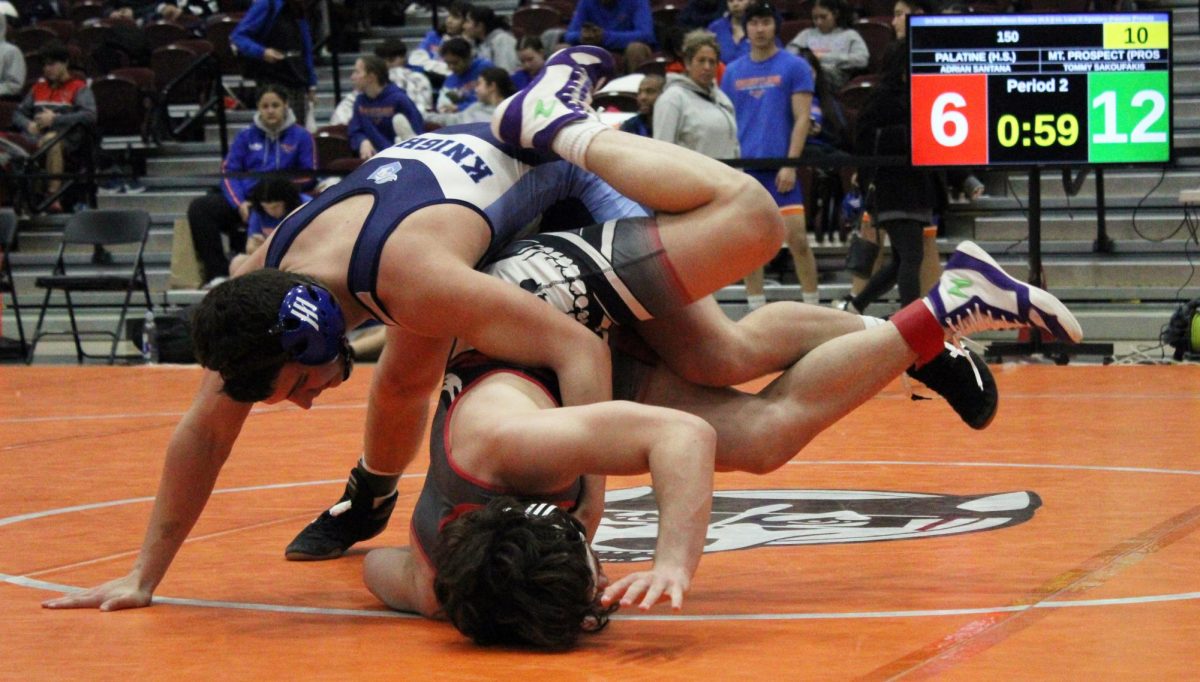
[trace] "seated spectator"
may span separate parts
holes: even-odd
[[[853,19],[852,12],[846,0],[815,0],[812,11],[813,27],[800,32],[787,46],[790,51],[797,53],[804,48],[812,50],[819,59],[832,88],[837,89],[844,85],[849,79],[867,67],[869,60],[869,51],[861,35],[850,27]]]
[[[497,105],[506,98],[516,93],[516,89],[508,72],[501,68],[493,66],[484,70],[476,82],[476,94],[477,100],[462,111],[447,113],[431,113],[426,118],[427,122],[443,126],[474,122],[490,122]]]
[[[356,60],[351,79],[356,89],[361,93],[355,101],[353,114],[348,126],[349,141],[353,150],[364,160],[371,158],[379,151],[423,131],[425,121],[416,106],[403,90],[389,80],[386,62],[375,56],[366,56]]]
[[[388,39],[375,49],[375,55],[385,61],[388,67],[388,79],[401,88],[422,114],[432,111],[432,86],[428,77],[423,73],[407,67],[407,47],[401,39]],[[329,121],[329,125],[348,125],[353,115],[355,102],[361,93],[356,86],[345,94],[334,110]]]
[[[539,37],[530,35],[520,39],[517,48],[517,57],[521,67],[511,74],[514,85],[518,90],[524,89],[542,69],[545,63],[545,52],[543,44]]]
[[[447,77],[439,93],[436,107],[437,111],[445,113],[464,110],[475,101],[475,82],[484,69],[493,65],[487,60],[474,56],[470,43],[462,38],[452,38],[443,43],[441,49],[442,58],[450,68],[451,72]]]
[[[236,253],[244,251],[252,204],[250,194],[259,181],[259,175],[275,171],[302,170],[313,171],[316,167],[315,147],[311,134],[296,122],[296,117],[289,107],[287,90],[276,84],[269,84],[260,88],[253,125],[239,132],[232,142],[228,154],[222,164],[222,172],[227,175],[218,191],[193,200],[188,209],[188,220],[196,254],[202,264],[207,289],[221,282],[229,273],[229,259],[220,239],[223,233],[229,238],[230,250]],[[301,187],[313,178],[301,176],[292,178]]]
[[[421,112],[433,111],[433,92],[430,80],[424,73],[408,67],[407,61],[408,49],[403,40],[391,38],[384,41],[375,51],[376,56],[383,58],[388,67],[388,78],[405,92]]]
[[[601,46],[615,53],[623,54],[625,71],[631,71],[651,57],[656,44],[652,14],[649,0],[579,0],[563,39],[571,45],[587,44]]]
[[[433,77],[437,76],[443,78],[451,73],[449,66],[442,60],[440,51],[443,44],[447,39],[462,37],[464,25],[470,4],[462,0],[457,0],[450,4],[447,15],[440,29],[432,29],[427,32],[416,50],[414,50],[409,62],[412,67],[429,75],[435,86],[439,85]]]
[[[23,90],[26,77],[26,62],[20,48],[6,40],[7,26],[7,16],[0,12],[0,98],[11,99],[19,98]]]
[[[254,0],[248,11],[231,34],[230,41],[242,60],[244,76],[254,79],[257,85],[278,84],[287,90],[287,100],[298,121],[305,123],[309,103],[315,100],[317,77],[314,65],[311,34],[303,0]]]
[[[620,129],[633,134],[649,137],[653,137],[653,128],[654,112],[657,101],[663,91],[665,83],[664,77],[657,74],[647,74],[640,81],[637,92],[638,113],[621,124]]]
[[[750,4],[751,0],[727,0],[728,9],[725,14],[708,25],[707,29],[715,35],[720,49],[719,53],[723,63],[727,64],[749,53],[750,45],[746,36],[744,16],[746,9]]]
[[[302,193],[291,179],[279,176],[268,176],[258,183],[249,194],[251,205],[246,235],[246,243],[244,253],[235,255],[230,264],[230,270],[236,272],[243,260],[260,248],[282,220],[295,209],[311,200],[310,196]]]
[[[517,56],[517,41],[507,21],[495,13],[490,7],[474,5],[469,9],[464,26],[464,36],[475,43],[478,56],[510,73],[519,67]]]
[[[92,139],[97,121],[97,110],[94,97],[85,80],[72,74],[69,67],[69,51],[62,43],[52,42],[44,47],[39,53],[43,62],[43,77],[33,85],[13,115],[13,124],[26,134],[26,141],[40,148],[49,148],[45,157],[46,170],[51,176],[64,173],[66,155],[96,142]],[[61,189],[62,179],[54,178],[47,181],[47,195],[54,195]],[[62,212],[62,205],[56,200],[49,207],[50,212]]]
[[[665,87],[654,106],[653,117],[653,137],[679,145],[717,159],[732,159],[738,156],[737,125],[732,101],[716,84],[717,69],[720,64],[719,46],[713,33],[703,30],[695,30],[685,36],[681,50],[686,71],[682,74],[668,73]]]

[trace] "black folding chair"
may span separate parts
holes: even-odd
[[[0,268],[0,295],[8,293],[12,304],[12,308],[16,321],[19,339],[19,350],[21,359],[27,358],[29,350],[24,333],[17,294],[11,268],[10,256],[17,229],[17,218],[15,212],[10,209],[0,209]]]
[[[51,335],[71,335],[75,343],[78,363],[82,364],[84,359],[105,357],[84,352],[81,340],[82,335],[112,336],[112,345],[107,358],[109,365],[119,358],[116,353],[134,290],[139,289],[143,292],[147,311],[153,308],[144,266],[144,251],[150,228],[150,215],[142,210],[88,210],[73,215],[65,226],[53,273],[36,279],[36,286],[46,289],[30,351],[31,360],[40,337]],[[87,292],[123,292],[124,297],[115,331],[81,331],[78,326],[72,294]],[[61,290],[64,294],[71,327],[70,331],[42,331],[44,320],[54,290]],[[132,245],[136,250],[130,265],[119,262],[124,258],[117,257],[118,264],[113,266],[90,265],[90,256],[96,246]],[[139,355],[120,355],[120,359],[140,359]]]

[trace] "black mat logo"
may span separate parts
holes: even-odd
[[[762,490],[715,490],[705,553],[741,550],[757,547],[887,541],[933,537],[999,529],[1029,521],[1042,502],[1032,490],[963,496],[908,492],[840,490]],[[602,561],[629,562],[651,560],[658,530],[658,510],[650,487],[608,491],[605,513],[593,544]]]

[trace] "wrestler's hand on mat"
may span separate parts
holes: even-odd
[[[676,567],[665,567],[655,566],[652,570],[637,572],[625,576],[610,584],[603,592],[601,603],[607,606],[619,600],[621,606],[625,607],[637,603],[640,610],[647,610],[660,601],[669,600],[673,609],[677,610],[681,609],[684,595],[690,587],[690,577],[685,569]]]
[[[131,574],[87,590],[43,601],[42,607],[52,609],[87,608],[98,608],[102,611],[111,611],[150,606],[153,592],[139,587],[137,576]]]

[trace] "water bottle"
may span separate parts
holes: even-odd
[[[142,352],[145,362],[149,364],[157,364],[159,361],[159,355],[158,336],[155,315],[152,309],[148,309],[145,314],[142,335]]]

